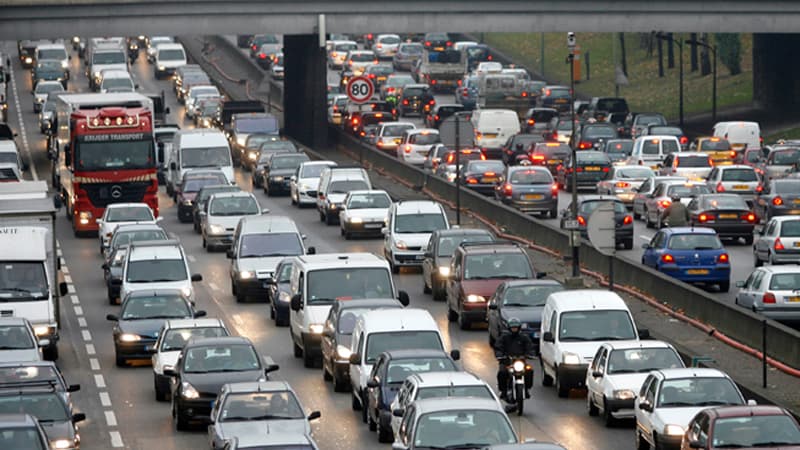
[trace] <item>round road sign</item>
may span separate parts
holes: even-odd
[[[347,86],[347,94],[349,99],[355,103],[365,103],[371,99],[374,93],[374,86],[372,82],[369,78],[362,76],[354,77],[349,80]]]

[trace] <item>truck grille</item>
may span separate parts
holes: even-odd
[[[141,202],[147,189],[151,184],[150,180],[145,182],[104,183],[85,183],[81,184],[81,188],[86,192],[91,203],[94,207],[103,208],[112,203],[133,202]]]

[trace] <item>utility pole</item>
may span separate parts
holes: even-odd
[[[666,34],[659,32],[654,35],[661,41],[668,41],[672,45],[677,45],[679,50],[679,120],[680,126],[683,130],[684,124],[684,94],[683,71],[683,43],[680,39],[676,39],[670,34]]]
[[[695,38],[684,41],[688,44],[695,46],[700,46],[712,52],[713,61],[712,68],[712,122],[716,122],[717,114],[717,47],[706,42],[698,40]]]
[[[567,36],[567,43],[569,50],[568,59],[570,74],[570,117],[572,134],[571,139],[572,143],[571,148],[571,162],[572,166],[571,189],[572,196],[571,209],[571,220],[577,220],[578,216],[577,205],[578,207],[577,192],[577,178],[575,170],[577,155],[575,141],[576,136],[575,121],[575,91],[574,87],[575,83],[574,74],[574,51],[577,45],[575,34],[570,31]],[[580,256],[579,251],[580,239],[574,243],[575,234],[575,230],[568,230],[573,235],[570,241],[572,245],[572,277],[577,279],[580,275]]]

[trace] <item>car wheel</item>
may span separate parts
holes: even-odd
[[[390,426],[388,429],[386,426],[382,426],[380,419],[380,414],[378,414],[378,423],[377,427],[378,441],[381,443],[389,443],[393,442],[393,431]]]
[[[335,223],[335,218],[332,216],[325,213],[325,224],[328,225],[334,225]]]
[[[468,330],[472,328],[472,321],[466,318],[465,314],[461,313],[459,314],[458,315],[458,324],[461,330]]]
[[[755,267],[759,267],[763,266],[763,262],[758,256],[756,252],[754,250],[754,265]]]
[[[59,353],[58,348],[55,344],[53,344],[43,350],[43,359],[49,361],[57,361],[59,357]]]
[[[426,280],[425,282],[425,278],[423,275],[423,293],[426,294],[430,294],[432,291],[431,287],[428,284]]]
[[[372,414],[370,414],[368,410],[365,407],[365,411],[367,411],[367,423],[369,431],[376,431],[377,429],[377,423],[373,418]]]
[[[746,245],[752,245],[754,241],[754,237],[752,234],[744,237],[744,241]]]
[[[550,209],[549,214],[550,218],[553,219],[557,218],[558,212],[557,208],[555,208],[551,210]]]
[[[236,302],[239,303],[244,303],[246,300],[246,296],[244,293],[237,291],[236,295],[235,293]]]
[[[649,450],[650,446],[648,442],[641,436],[641,432],[638,430],[636,430],[635,435],[635,446],[636,450]]]
[[[124,367],[126,366],[126,362],[125,358],[120,356],[119,353],[115,353],[115,362],[117,367]]]
[[[458,314],[448,306],[448,317],[447,317],[449,322],[455,322],[457,319],[458,321]]]
[[[303,351],[303,364],[305,368],[311,368],[315,367],[316,359],[311,353],[307,351]]]
[[[326,365],[324,359],[322,365],[322,369],[323,377],[324,381],[331,381],[333,378],[330,372],[327,370]]]
[[[108,287],[107,290],[107,296],[109,304],[110,305],[115,305],[117,304],[116,299],[116,297],[110,287]]]
[[[175,413],[174,413],[176,429],[178,431],[185,431],[189,429],[189,424],[187,419],[183,417],[180,411],[176,409]]]
[[[633,208],[632,213],[633,218],[636,220],[642,219],[640,218],[642,217],[641,215],[637,213],[635,208]]]
[[[556,367],[555,372],[556,372],[555,379],[555,385],[557,392],[558,398],[567,398],[569,393],[569,388],[564,386],[561,378],[558,374],[558,367]]]
[[[351,391],[351,408],[356,411],[361,410],[362,408],[360,403],[354,392]]]
[[[542,374],[542,385],[546,387],[552,386],[553,382],[553,378],[546,373],[544,369],[544,364],[540,356],[540,370]]]
[[[390,259],[390,264],[392,273],[395,274],[395,275],[400,273],[400,267],[392,263]]]
[[[444,286],[438,283],[434,280],[432,283],[432,295],[434,300],[439,301],[444,301],[446,298],[446,292]]]
[[[730,288],[730,281],[726,281],[724,282],[720,282],[719,285],[720,292],[725,293],[729,292]]]
[[[629,250],[633,248],[633,238],[632,238],[624,240],[623,243],[623,247],[624,249]]]
[[[587,393],[587,411],[589,416],[596,416],[599,414],[599,410],[597,406],[595,404],[591,392]]]
[[[155,397],[156,401],[162,402],[167,400],[167,393],[159,389],[157,381],[157,377],[154,372],[154,385]]]
[[[646,226],[648,229],[654,228],[654,224],[652,223],[650,219],[650,215],[648,210],[645,210],[644,214],[644,218]]]
[[[279,327],[285,327],[289,325],[289,322],[288,318],[281,318],[276,311],[275,314],[275,325]]]
[[[361,393],[362,405],[361,412],[361,418],[363,423],[367,423],[368,419],[368,408],[366,391],[364,389]]]
[[[605,397],[603,399],[603,419],[606,427],[610,427],[616,424],[616,418],[614,418],[612,414],[609,406]]]

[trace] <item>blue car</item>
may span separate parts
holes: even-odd
[[[687,283],[708,285],[718,285],[721,292],[728,292],[730,285],[730,275],[731,271],[730,258],[715,231],[709,228],[676,227],[663,229],[656,233],[650,242],[643,245],[642,264],[652,268]]]

